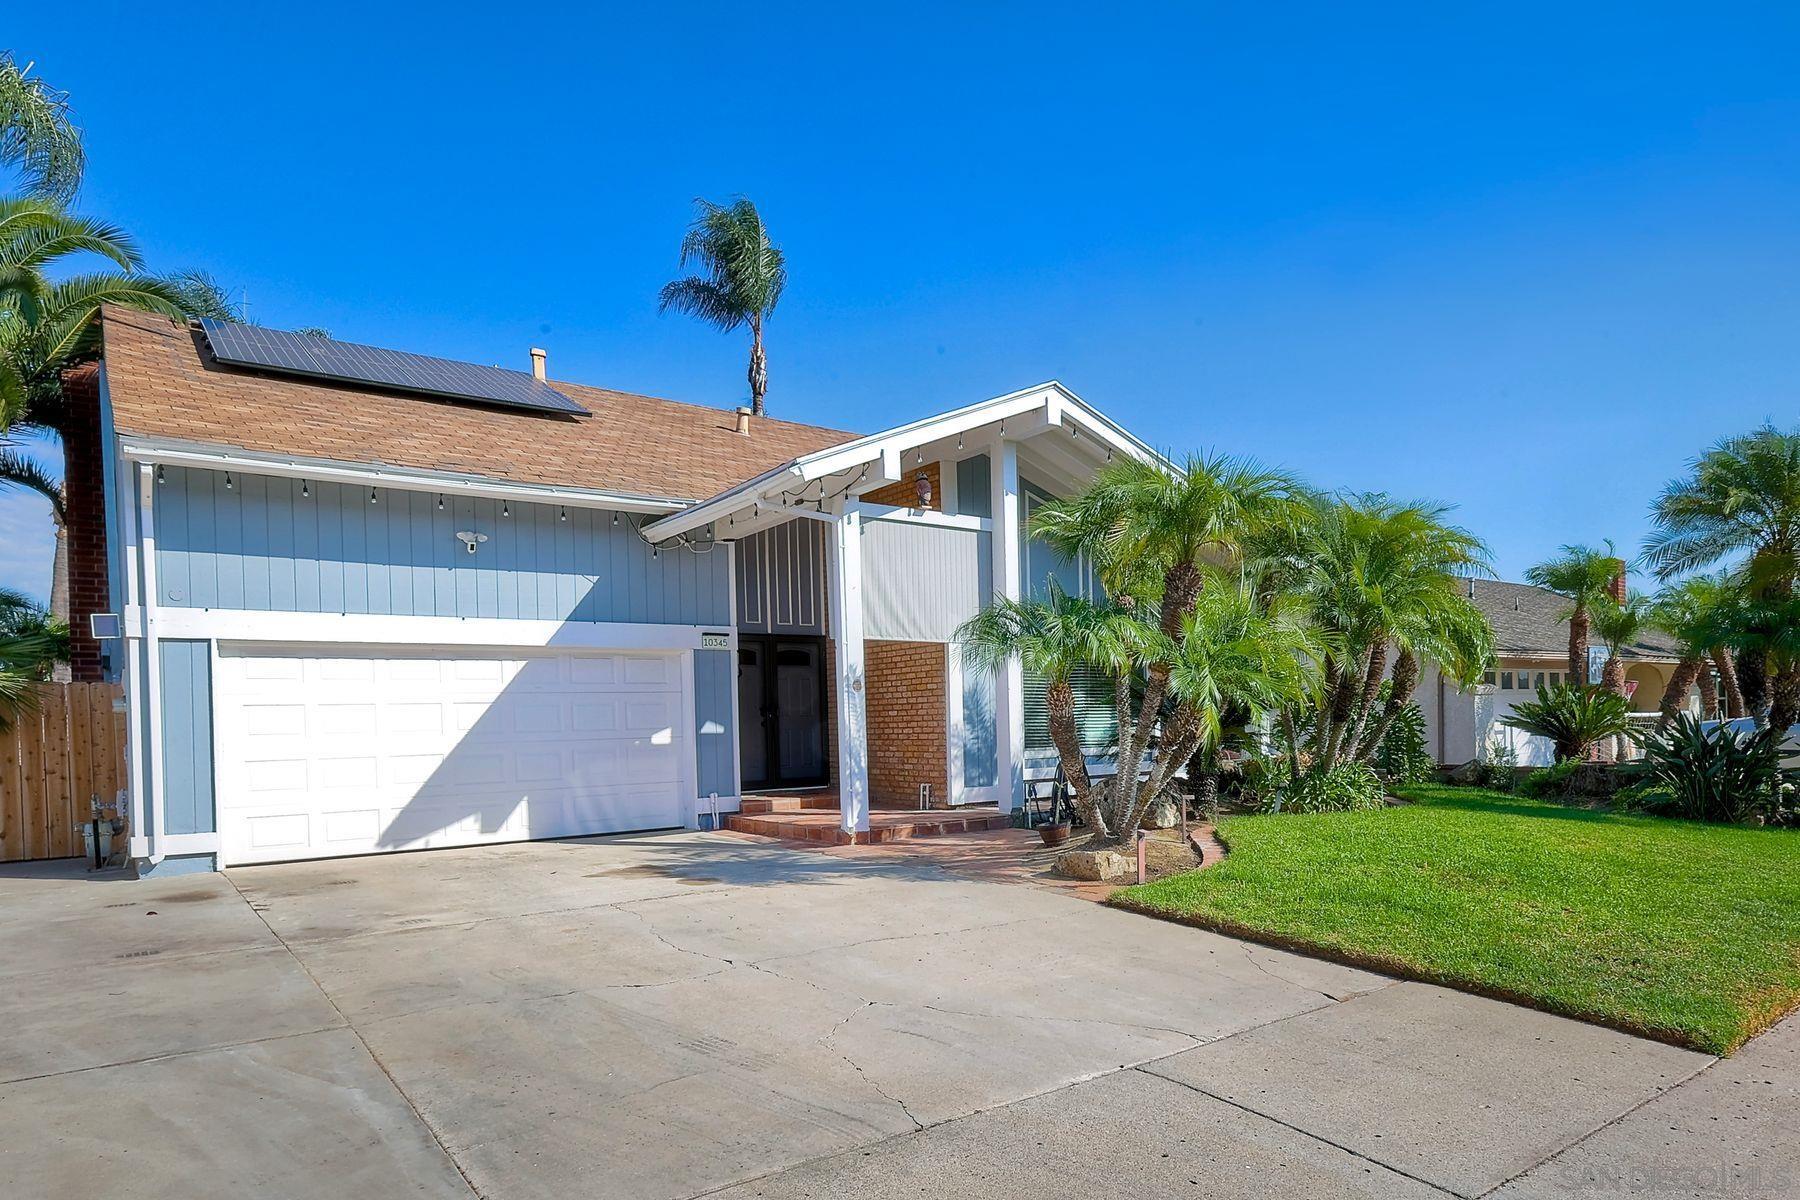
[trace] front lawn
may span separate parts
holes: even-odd
[[[1231,852],[1220,865],[1121,890],[1115,904],[1426,980],[1506,998],[1720,1054],[1729,1052],[1800,1004],[1800,833],[1606,814],[1472,789],[1426,786],[1402,792],[1413,804],[1369,813],[1228,817],[1218,830]]]

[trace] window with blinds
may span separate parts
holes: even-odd
[[[1093,753],[1105,751],[1113,745],[1117,734],[1114,706],[1114,690],[1111,678],[1095,668],[1080,667],[1071,676],[1076,722],[1084,750]],[[1024,673],[1024,730],[1026,751],[1046,751],[1054,749],[1049,732],[1046,680],[1028,669]]]

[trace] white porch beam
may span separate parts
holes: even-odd
[[[1019,600],[1022,594],[1021,529],[1022,510],[1016,444],[1006,439],[995,446],[991,478],[993,523],[993,581],[996,592],[1010,600]],[[1001,784],[1000,804],[1002,812],[1010,812],[1023,801],[1024,739],[1023,688],[1022,664],[1016,657],[1008,660],[996,682],[997,749]]]
[[[835,681],[838,724],[838,778],[841,831],[851,835],[866,835],[870,826],[865,670],[864,619],[862,592],[862,518],[858,502],[848,500],[834,525],[830,556],[833,629],[836,641]]]

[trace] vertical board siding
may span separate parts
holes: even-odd
[[[210,648],[208,640],[159,640],[163,757],[160,799],[163,806],[165,831],[171,834],[215,832],[214,775]]]
[[[991,464],[987,455],[983,454],[961,460],[956,464],[957,492],[958,514],[988,518],[992,518],[991,475]]]
[[[826,632],[825,563],[825,524],[811,520],[795,519],[737,541],[738,628],[743,632],[822,635]]]
[[[965,662],[962,671],[962,712],[958,735],[960,739],[963,771],[962,785],[967,788],[984,788],[996,785],[999,779],[998,726],[996,698],[996,678],[993,670],[978,668]]]
[[[888,520],[866,521],[863,536],[865,634],[867,638],[909,641],[949,641],[958,625],[981,610],[992,593],[991,533]]]
[[[0,862],[72,857],[84,853],[84,841],[75,826],[90,819],[95,797],[106,808],[114,807],[125,784],[125,713],[114,711],[114,701],[123,694],[117,685],[102,683],[49,684],[35,688],[36,705],[18,714],[0,734]]]
[[[731,651],[701,650],[694,653],[694,703],[695,707],[698,796],[704,798],[715,791],[722,797],[735,796],[737,791],[733,772],[735,715],[735,673]]]
[[[636,530],[635,518],[597,510],[508,502],[506,517],[498,500],[443,496],[400,490],[368,486],[230,474],[212,471],[167,467],[156,489],[157,570],[162,604],[179,607],[451,617],[719,625],[730,620],[727,554],[722,548],[699,553],[671,546],[655,556]],[[461,530],[488,536],[472,556],[454,535]]]

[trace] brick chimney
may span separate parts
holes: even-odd
[[[1625,561],[1618,559],[1613,559],[1614,574],[1606,589],[1617,604],[1624,605],[1628,597]]]
[[[89,682],[103,679],[100,644],[90,636],[89,614],[107,611],[110,600],[105,525],[104,480],[99,411],[99,364],[87,364],[66,373],[62,383],[70,421],[63,433],[69,621],[71,630],[71,672],[74,682]]]

